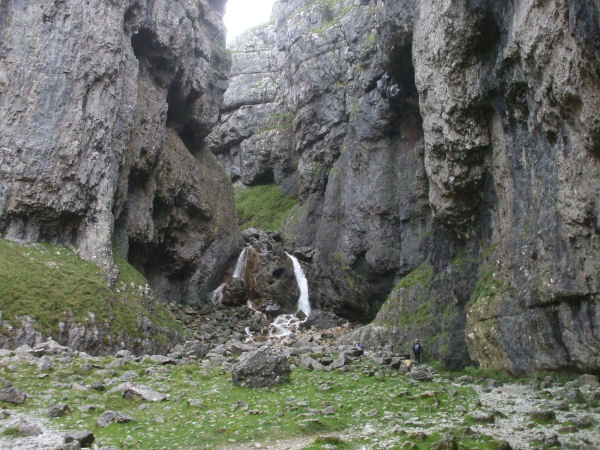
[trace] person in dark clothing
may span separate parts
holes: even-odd
[[[416,363],[419,364],[421,363],[421,356],[423,352],[423,348],[420,343],[418,339],[415,339],[412,349]]]
[[[355,341],[353,343],[355,351],[355,353],[358,355],[356,356],[361,356],[364,352],[363,346],[359,343],[359,342]]]

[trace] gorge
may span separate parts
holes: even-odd
[[[452,369],[472,364],[518,374],[549,370],[600,371],[600,201],[600,6],[597,0],[395,0],[277,0],[272,22],[244,33],[227,50],[222,19],[226,0],[0,1],[0,238],[27,245],[38,242],[67,247],[101,270],[111,289],[120,289],[124,267],[132,266],[148,280],[154,303],[170,303],[201,309],[221,283],[224,306],[244,306],[250,292],[259,308],[295,309],[299,295],[290,255],[302,262],[310,285],[311,307],[362,325],[340,338],[345,344],[357,339],[369,348],[405,353],[414,338],[419,337],[429,355]],[[292,200],[279,224],[240,230],[235,197],[252,194],[258,185],[273,194],[259,209],[278,209],[277,194]],[[52,323],[52,337],[65,344],[75,342],[75,328],[90,337],[102,322],[84,317]],[[0,306],[5,331],[24,329],[18,318],[33,311],[5,312],[18,301],[13,284],[2,284]],[[119,330],[115,339],[80,346],[100,354],[135,345]],[[233,273],[236,259],[246,244],[254,270],[251,280]],[[42,338],[38,331],[5,338],[3,346],[34,345]],[[158,324],[149,312],[137,315],[137,328],[147,330]],[[384,74],[396,85],[397,95],[381,90]],[[138,345],[153,346],[153,337],[146,336]]]

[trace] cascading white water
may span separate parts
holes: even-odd
[[[220,285],[211,293],[211,301],[212,305],[216,305],[216,304],[221,302],[223,297],[223,290],[225,286],[225,283],[224,283]]]
[[[254,341],[254,336],[250,330],[250,328],[249,327],[245,327],[246,339],[245,337],[244,343],[249,343]]]
[[[308,282],[303,270],[297,258],[291,255],[286,252],[286,254],[292,261],[295,275],[300,292],[300,296],[298,300],[298,310],[303,312],[307,316],[309,316],[311,312],[311,309],[309,301]]]
[[[246,268],[247,255],[247,251],[248,247],[245,247],[240,254],[236,263],[234,271],[233,278],[242,278]],[[221,302],[223,297],[223,290],[225,286],[225,282],[224,284],[219,285],[216,289],[212,291],[211,296],[211,304],[215,305]]]
[[[297,258],[287,253],[286,254],[292,261],[295,275],[300,292],[298,303],[298,311],[302,311],[307,316],[300,320],[296,315],[290,314],[285,314],[277,316],[274,321],[270,324],[269,331],[269,337],[279,339],[287,337],[298,331],[300,325],[306,321],[311,312],[308,289],[308,282],[303,270]]]
[[[248,247],[245,247],[240,254],[236,263],[235,270],[234,268],[233,278],[242,278],[246,268],[247,257],[247,253]]]

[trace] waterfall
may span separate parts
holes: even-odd
[[[246,268],[247,254],[248,247],[245,247],[240,254],[236,263],[236,265],[234,271],[233,278],[242,278]]]
[[[216,305],[216,304],[221,302],[223,297],[223,288],[225,287],[225,283],[224,283],[220,285],[211,293],[211,301],[212,305]]]
[[[307,317],[310,315],[311,311],[309,300],[308,286],[308,282],[303,270],[297,258],[291,255],[286,252],[286,254],[292,261],[295,275],[300,292],[300,296],[298,300],[298,310],[303,312]]]

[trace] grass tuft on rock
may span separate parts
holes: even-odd
[[[294,197],[285,196],[277,185],[271,184],[269,185],[262,185],[236,188],[235,193],[235,207],[239,220],[240,228],[244,229],[252,227],[269,231],[277,231],[281,228],[282,222],[287,215],[298,203],[298,199]]]
[[[25,436],[23,432],[20,428],[16,427],[8,427],[0,433],[0,435],[10,437],[20,437]]]

